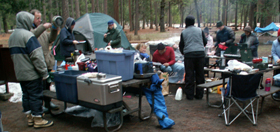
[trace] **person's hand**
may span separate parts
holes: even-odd
[[[182,61],[180,60],[176,61],[179,63],[182,63]]]
[[[78,44],[78,41],[77,40],[73,40],[73,44]]]
[[[280,64],[280,59],[279,59],[275,62],[278,64]]]
[[[107,36],[107,34],[104,34],[104,38],[108,37]]]
[[[222,45],[223,45],[227,44],[224,42],[219,43]]]
[[[168,65],[169,67],[169,63],[164,63],[163,65],[167,67]]]
[[[48,75],[44,77],[43,76],[42,80],[45,80],[50,76]]]
[[[51,27],[53,25],[50,23],[44,23],[43,26],[47,29]]]
[[[111,46],[110,42],[109,41],[108,46]]]

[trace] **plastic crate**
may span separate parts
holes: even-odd
[[[280,86],[280,74],[276,74],[278,75],[273,76],[273,81],[275,86]]]
[[[57,99],[62,101],[66,101],[67,102],[76,104],[78,103],[77,88],[77,76],[81,75],[82,74],[87,72],[85,71],[79,71],[69,70],[67,71],[62,71],[53,73],[54,77],[54,79],[56,90]]]
[[[131,50],[123,50],[123,52],[122,53],[118,53],[108,52],[104,50],[99,50],[101,51],[95,51],[98,68],[98,72],[101,72],[109,74],[122,76],[122,80],[124,81],[128,80],[133,79],[134,67],[134,55],[135,51]]]

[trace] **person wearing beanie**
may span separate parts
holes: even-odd
[[[117,48],[121,47],[121,35],[120,31],[115,28],[117,27],[113,20],[111,20],[107,22],[108,24],[108,30],[104,35],[103,41],[107,43],[106,47],[107,46],[111,46],[113,48]]]
[[[218,21],[216,25],[219,30],[218,31],[216,37],[216,41],[217,39],[215,46],[216,47],[218,47],[220,45],[221,47],[225,47],[226,45],[226,48],[230,46],[234,43],[235,38],[235,34],[234,32],[230,27],[224,26],[222,21]],[[220,56],[220,52],[224,49],[217,48],[216,51],[215,55],[216,55]]]
[[[241,36],[240,42],[238,43],[244,43],[248,45],[248,48],[250,48],[252,53],[253,58],[254,57],[258,57],[258,51],[257,53],[259,42],[257,36],[253,33],[252,32],[252,28],[250,26],[246,26],[244,29],[244,33]]]
[[[210,36],[208,27],[205,27],[203,31],[204,31],[205,36],[207,40],[207,45],[206,43],[207,52],[206,50],[207,54],[213,54],[216,52],[213,50],[214,46],[213,42],[213,38],[214,37]]]
[[[177,63],[175,60],[175,55],[174,51],[172,47],[166,46],[162,43],[160,43],[157,45],[157,49],[153,54],[152,62],[158,62],[162,64],[160,67],[160,70],[164,72],[168,72],[170,76],[169,77],[169,83],[175,83],[180,82],[183,80],[184,72],[184,65],[181,63]],[[173,73],[175,74],[172,74]]]
[[[75,25],[75,20],[73,19],[74,18],[68,17],[66,21],[65,27],[61,29],[60,34],[60,47],[61,53],[65,58],[70,57],[71,57],[71,53],[76,49],[75,45],[79,43],[78,42],[77,39],[76,41],[73,33],[73,29]]]
[[[204,92],[203,88],[196,88],[196,95],[194,95],[195,84],[196,85],[203,84],[205,80],[204,75],[205,50],[204,48],[207,43],[207,40],[203,31],[199,28],[194,26],[195,18],[192,16],[187,16],[185,20],[186,27],[187,28],[182,31],[180,39],[179,46],[180,51],[184,56],[185,77],[185,88],[186,98],[189,100],[193,100],[193,98],[200,99],[204,98],[203,97]]]
[[[274,61],[274,64],[279,65],[280,65],[280,28],[279,28],[277,36],[277,39],[274,40],[272,44],[271,53],[272,56]],[[275,93],[273,94],[274,98],[280,98],[280,92]],[[280,73],[280,72],[279,68],[278,70],[274,70],[274,75],[276,75]]]

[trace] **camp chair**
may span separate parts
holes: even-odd
[[[234,121],[243,113],[253,124],[253,125],[257,125],[257,121],[258,111],[259,97],[256,91],[260,88],[259,85],[262,80],[262,74],[252,74],[250,75],[232,75],[229,80],[230,86],[225,89],[222,88],[222,92],[221,96],[222,96],[223,109],[223,113],[225,121],[225,123],[228,127]],[[229,120],[230,116],[230,109],[234,104],[239,108],[241,112],[238,113],[231,121]],[[246,109],[250,106],[251,106],[251,111],[250,109],[252,115],[248,115],[249,111],[248,113]],[[253,104],[256,100],[257,103],[255,107],[256,111],[255,113]],[[241,107],[239,103],[243,103],[243,107]]]

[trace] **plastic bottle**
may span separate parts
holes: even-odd
[[[267,78],[265,82],[265,91],[270,91],[271,85],[271,79],[269,78]]]
[[[179,87],[176,92],[175,99],[176,100],[182,100],[182,96],[183,92],[182,94],[182,89],[183,88]]]

